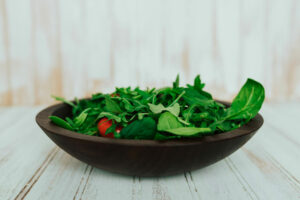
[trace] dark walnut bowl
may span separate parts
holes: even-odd
[[[78,159],[95,167],[109,171],[122,174],[140,176],[162,176],[175,174],[197,169],[210,165],[224,158],[234,152],[249,140],[263,124],[263,117],[259,114],[247,124],[235,130],[210,136],[205,136],[201,138],[158,141],[152,140],[139,140],[115,139],[85,135],[71,131],[65,129],[57,126],[50,121],[48,117],[54,115],[61,117],[71,116],[71,107],[65,104],[59,104],[48,107],[37,114],[36,119],[38,124],[51,140],[68,153]],[[229,103],[221,102],[225,104]]]

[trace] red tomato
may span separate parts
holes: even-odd
[[[105,137],[114,138],[114,133],[112,133],[112,132],[105,135],[106,130],[112,125],[112,120],[108,120],[107,118],[103,118],[99,121],[98,125],[98,129],[100,133],[101,136]],[[122,128],[121,126],[117,126],[116,128],[116,132],[119,133],[121,133],[119,132],[123,129]]]
[[[109,96],[114,97],[120,97],[120,95],[115,93],[113,93]]]

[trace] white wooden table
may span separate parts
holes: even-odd
[[[261,113],[265,119],[265,123],[261,129],[246,145],[224,160],[203,169],[165,178],[151,178],[131,177],[114,174],[94,168],[72,157],[57,147],[38,127],[35,122],[35,116],[40,107],[22,107],[0,108],[0,199],[40,199],[44,200],[85,199],[102,199],[106,200],[115,199],[125,200],[130,199],[180,200],[199,199],[235,199],[239,200],[250,199],[278,199],[283,200],[300,199],[300,104],[291,103],[287,105],[279,104],[265,104]]]

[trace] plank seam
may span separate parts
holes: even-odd
[[[88,182],[91,174],[94,168],[95,167],[90,166],[89,165],[90,169],[87,176],[84,186],[81,192],[80,197],[79,199],[82,200],[82,198],[87,187]],[[74,197],[75,199],[75,196]]]
[[[59,150],[58,147],[54,147],[47,156],[46,158],[39,168],[37,169],[33,175],[25,185],[14,199],[16,200],[23,199],[26,197],[26,196],[30,191],[46,169],[54,158]]]
[[[193,183],[194,189],[194,190],[199,200],[200,198],[201,200],[200,194],[199,194],[195,183],[193,179],[191,171],[188,171],[190,172],[186,172],[189,174],[192,185]]]
[[[289,181],[289,182],[294,189],[300,193],[300,181],[295,177],[286,169],[270,154],[264,150],[263,150],[270,160],[270,161],[274,163],[274,166],[278,168],[282,173],[283,174],[286,176]]]
[[[225,158],[227,159],[224,159],[226,164],[233,173],[237,179],[241,184],[244,190],[249,196],[252,200],[255,199],[259,199],[258,196],[247,181],[246,180],[241,174],[230,158]]]
[[[300,145],[299,143],[288,136],[283,132],[285,131],[283,131],[279,128],[275,126],[271,123],[269,122],[265,122],[265,123],[268,127],[272,129],[278,134],[286,139],[293,144],[297,146],[295,147],[299,147]]]
[[[185,179],[187,184],[192,197],[192,199],[196,199],[194,197],[194,193],[192,188],[191,187],[190,183],[187,177],[187,173],[189,172],[185,172],[184,175]],[[197,194],[198,199],[200,199],[200,198]]]
[[[76,199],[76,197],[78,194],[80,187],[82,184],[84,180],[84,178],[86,174],[89,167],[89,165],[86,165],[83,175],[81,178],[80,182],[78,186],[74,196],[73,199],[74,200]]]

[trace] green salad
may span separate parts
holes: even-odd
[[[88,99],[69,101],[63,98],[52,96],[57,100],[65,103],[72,107],[72,117],[67,117],[63,119],[56,116],[49,116],[52,122],[59,126],[82,134],[120,139],[139,139],[160,140],[184,138],[199,137],[216,134],[229,131],[240,127],[248,122],[256,116],[262,105],[265,97],[264,89],[262,85],[254,80],[248,79],[232,102],[231,106],[228,107],[219,102],[214,100],[211,94],[203,90],[205,84],[201,82],[199,74],[194,80],[194,85],[187,84],[185,88],[179,85],[179,75],[176,79],[172,86],[157,89],[155,88],[148,88],[143,90],[138,87],[116,88],[114,92],[110,94],[97,93]]]

